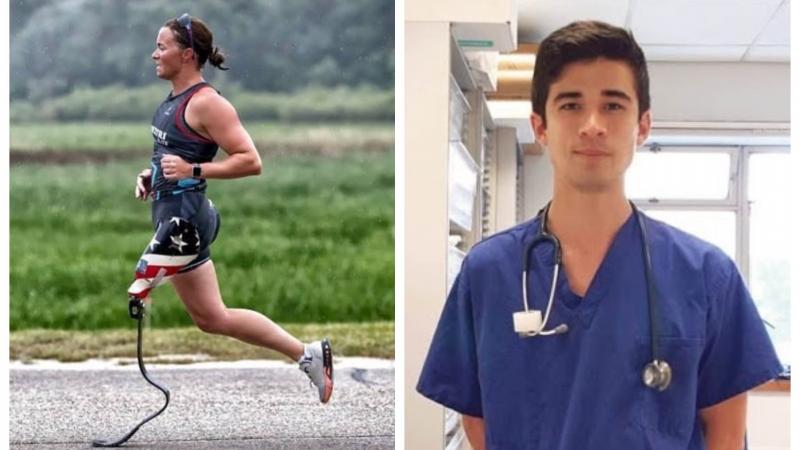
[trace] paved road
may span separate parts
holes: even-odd
[[[394,448],[394,368],[390,361],[337,360],[334,395],[329,405],[319,404],[304,375],[289,364],[259,363],[147,367],[153,379],[169,387],[172,397],[168,409],[160,416],[141,428],[127,445],[134,448],[173,449],[329,449],[373,449]],[[163,404],[163,395],[144,381],[135,366],[120,368],[105,364],[100,367],[82,366],[25,367],[12,363],[10,375],[10,440],[12,449],[64,449],[89,448],[93,439],[118,437]]]

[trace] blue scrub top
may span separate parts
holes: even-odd
[[[570,330],[562,335],[521,338],[514,332],[512,314],[523,309],[521,283],[523,247],[539,230],[538,218],[492,236],[475,245],[466,258],[446,302],[416,389],[428,398],[461,413],[485,418],[486,442],[488,449],[563,449],[706,449],[698,409],[709,407],[775,378],[783,370],[754,304],[733,261],[714,246],[666,224],[645,216],[656,289],[659,293],[660,353],[674,371],[669,389],[659,392],[645,386],[641,378],[643,367],[652,359],[647,298],[641,236],[634,213],[620,228],[583,298],[572,293],[562,269],[560,273],[548,329],[565,322]],[[528,287],[530,308],[545,311],[553,272],[553,246],[541,245],[533,250]]]

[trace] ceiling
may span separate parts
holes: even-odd
[[[789,44],[790,28],[789,0],[536,0],[517,0],[519,9],[518,26],[519,43],[538,43],[551,32],[575,20],[600,20],[631,30],[649,61],[774,62],[788,62],[790,58]]]

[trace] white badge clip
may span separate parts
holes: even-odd
[[[516,333],[522,336],[539,332],[542,325],[542,320],[541,311],[537,310],[530,311],[526,311],[514,312],[513,317],[514,329]]]

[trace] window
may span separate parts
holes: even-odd
[[[790,337],[790,250],[786,240],[791,234],[789,204],[788,198],[790,174],[789,154],[753,153],[750,157],[748,183],[748,199],[750,203],[750,218],[749,229],[750,243],[749,266],[750,270],[749,285],[753,297],[760,310],[763,319],[772,325],[768,328],[782,360],[788,361]]]
[[[719,200],[727,198],[729,194],[729,183],[731,168],[731,154],[733,150],[709,152],[699,148],[686,148],[678,152],[640,152],[636,155],[635,164],[629,172],[627,183],[635,188],[635,192],[639,198],[650,199],[708,199]]]
[[[674,146],[662,147],[655,144],[637,153],[626,177],[627,195],[652,217],[669,223],[716,245],[735,260],[745,279],[778,353],[784,363],[790,363],[790,250],[785,240],[790,236],[789,193],[790,168],[788,147],[718,146]]]

